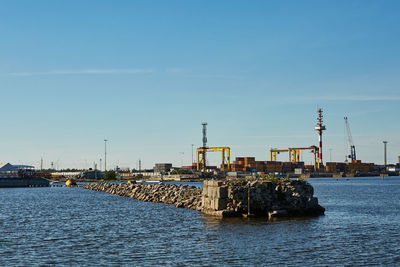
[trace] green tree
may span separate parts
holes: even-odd
[[[116,178],[116,172],[113,170],[109,170],[105,172],[104,175],[104,179],[107,180],[115,180]]]

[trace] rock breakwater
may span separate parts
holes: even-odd
[[[187,208],[197,210],[201,210],[202,205],[201,202],[201,197],[202,189],[193,186],[166,184],[117,184],[105,182],[100,182],[96,183],[92,183],[84,185],[83,188],[96,191],[99,191],[111,194],[128,197],[147,202],[155,202],[168,204],[172,204],[179,208]]]
[[[314,190],[312,186],[304,180],[290,180],[280,179],[248,181],[241,179],[230,180],[228,179],[223,181],[213,180],[205,180],[203,189],[192,186],[167,184],[118,184],[103,182],[91,183],[83,186],[83,188],[136,199],[142,201],[172,204],[180,208],[187,208],[200,211],[207,214],[221,217],[248,216],[272,218],[279,217],[318,216],[324,214],[325,209],[318,204],[318,200],[314,195]]]

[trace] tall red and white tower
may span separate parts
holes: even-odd
[[[322,134],[325,129],[326,131],[326,127],[323,124],[323,120],[322,109],[318,109],[318,113],[317,124],[315,127],[315,130],[318,131],[319,139],[319,160],[318,169],[320,164],[323,164],[322,157]]]

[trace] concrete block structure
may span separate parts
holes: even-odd
[[[222,217],[246,216],[267,217],[274,217],[285,216],[289,217],[300,216],[315,216],[322,215],[325,209],[318,204],[318,199],[313,196],[314,191],[312,186],[305,181],[282,180],[284,179],[247,181],[243,179],[233,179],[224,181],[212,180],[205,180],[203,185],[202,198],[202,212],[206,214]]]
[[[210,211],[216,211],[223,210],[227,208],[228,200],[228,187],[222,185],[224,184],[220,181],[210,180],[206,180],[204,181],[202,198],[203,208]]]
[[[172,164],[170,163],[156,163],[154,167],[154,173],[165,173],[169,172],[172,168]]]

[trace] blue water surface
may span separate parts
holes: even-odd
[[[269,222],[263,219],[218,219],[203,215],[197,211],[176,208],[172,205],[143,202],[128,198],[83,189],[61,187],[0,189],[0,266],[39,266],[43,265],[72,266],[160,266],[249,266],[283,265],[300,266],[329,266],[400,265],[400,177],[370,178],[338,178],[310,179],[320,203],[326,210],[326,216]]]

